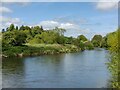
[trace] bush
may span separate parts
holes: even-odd
[[[86,49],[90,50],[94,49],[94,45],[89,41],[85,42],[85,45]]]

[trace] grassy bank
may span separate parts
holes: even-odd
[[[74,45],[64,44],[66,45],[54,44],[28,44],[21,46],[7,47],[3,47],[2,50],[2,56],[5,57],[12,57],[16,56],[20,57],[27,56],[36,56],[43,55],[52,54],[67,53],[80,51],[81,49]]]

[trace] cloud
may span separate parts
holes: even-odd
[[[8,17],[0,16],[0,22],[4,23],[8,22],[9,23],[20,23],[21,22],[19,18],[12,18]]]
[[[77,36],[80,34],[86,34],[90,32],[90,30],[85,28],[80,28],[82,27],[78,24],[68,23],[61,23],[59,27],[62,28],[66,29],[70,34],[71,31],[71,35],[77,33],[75,34],[79,34]]]
[[[11,24],[14,24],[15,26],[19,26],[25,23],[23,22],[18,18],[12,18],[8,17],[0,16],[0,30],[5,29]]]
[[[59,27],[59,23],[55,21],[42,21],[37,25],[43,26],[45,30],[46,29],[53,29],[55,27]]]
[[[112,2],[112,0],[108,1],[110,2],[105,2],[105,0],[99,0],[96,5],[96,8],[99,10],[103,10],[104,11],[113,9],[118,8],[118,2]]]
[[[75,25],[71,23],[63,23],[51,20],[52,21],[42,21],[37,25],[43,26],[45,30],[46,29],[52,29],[56,27],[67,29],[70,29],[75,27]]]
[[[52,20],[47,20],[49,21],[42,21],[38,24],[36,25],[40,26],[44,26],[42,27],[46,30],[54,29],[56,27],[62,28],[66,29],[66,31],[65,35],[68,36],[77,36],[81,34],[87,34],[91,31],[89,29],[81,28],[79,24],[67,22],[60,22]]]
[[[55,18],[52,20],[59,22],[66,22],[67,24],[67,22],[75,24],[83,24],[88,23],[88,20],[86,18],[73,16],[67,15],[68,16],[63,16]]]
[[[12,11],[12,10],[6,7],[0,7],[0,13],[11,13]]]
[[[59,27],[61,28],[70,29],[74,28],[76,26],[74,24],[68,23],[61,23]]]

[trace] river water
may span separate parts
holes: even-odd
[[[86,50],[82,52],[72,53],[63,54],[55,55],[46,55],[34,57],[20,58],[13,58],[3,59],[2,64],[2,84],[3,88],[104,88],[108,87],[110,78],[110,73],[108,69],[107,70],[107,65],[104,63],[108,62],[108,51],[103,49],[96,49],[94,50]]]

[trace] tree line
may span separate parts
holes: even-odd
[[[95,35],[92,39],[91,41],[87,39],[84,35],[79,35],[77,38],[64,36],[64,34],[66,31],[65,29],[56,27],[54,29],[50,30],[44,30],[42,26],[41,27],[39,26],[30,27],[28,26],[23,26],[23,25],[20,27],[16,26],[15,28],[14,24],[12,24],[5,30],[4,28],[2,31],[2,43],[3,47],[10,46],[21,46],[25,44],[25,43],[36,44],[63,44],[61,45],[67,44],[71,44],[76,45],[76,46],[81,48],[83,50],[87,48],[88,49],[93,49],[95,47],[107,47],[106,38],[107,37],[103,37],[100,35]]]

